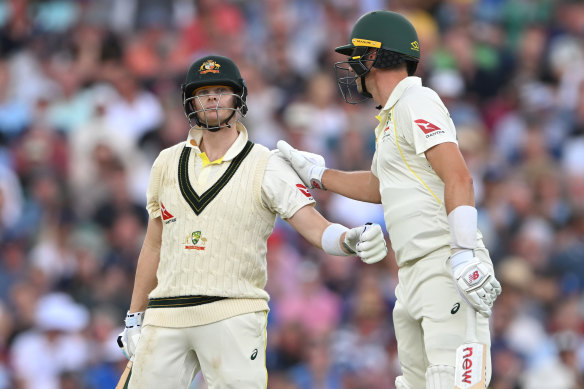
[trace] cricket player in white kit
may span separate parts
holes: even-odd
[[[307,186],[329,190],[357,200],[381,203],[391,242],[397,258],[399,282],[396,291],[397,300],[393,314],[400,363],[403,374],[396,379],[397,389],[453,389],[456,348],[465,342],[468,309],[477,310],[476,331],[478,341],[490,347],[489,318],[493,303],[501,291],[499,282],[495,279],[492,263],[478,230],[472,179],[457,144],[455,127],[444,104],[433,90],[422,86],[421,79],[413,76],[420,57],[420,47],[415,29],[402,15],[387,11],[375,11],[362,16],[354,26],[349,44],[335,50],[349,57],[347,61],[334,64],[339,85],[346,101],[354,104],[371,97],[379,104],[378,125],[375,130],[376,148],[370,171],[344,172],[325,168],[309,159],[283,141],[278,142],[279,149]],[[488,352],[486,369],[487,385],[490,378],[490,356]]]
[[[352,229],[328,221],[313,208],[314,200],[294,171],[278,154],[249,141],[246,129],[239,120],[247,112],[246,99],[247,89],[237,67],[230,59],[220,56],[206,56],[191,65],[182,89],[185,112],[192,125],[187,140],[162,151],[153,165],[147,195],[147,209],[150,216],[145,239],[138,261],[134,289],[124,331],[117,340],[125,354],[134,361],[129,380],[129,389],[188,388],[195,375],[201,370],[209,389],[267,388],[267,372],[265,366],[266,326],[269,297],[265,290],[267,240],[273,229],[277,213],[287,221],[304,237],[314,245],[333,255],[358,255],[365,263],[374,263],[384,258],[388,252],[380,225],[365,225]]]

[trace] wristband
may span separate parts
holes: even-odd
[[[339,256],[347,256],[351,255],[342,249],[340,241],[341,235],[350,229],[344,226],[339,224],[333,223],[328,226],[323,232],[321,239],[321,244],[324,251],[328,254]]]
[[[468,205],[463,205],[457,207],[448,214],[448,221],[450,229],[450,235],[451,239],[450,244],[451,248],[474,249],[477,247],[477,212],[476,208]]]

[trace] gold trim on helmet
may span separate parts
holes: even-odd
[[[377,48],[381,48],[382,43],[381,42],[364,39],[356,38],[352,38],[352,42],[354,46],[363,46]]]

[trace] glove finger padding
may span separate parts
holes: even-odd
[[[296,172],[304,184],[309,188],[325,189],[322,183],[322,176],[325,170],[326,170],[324,158],[320,155],[298,150],[289,145],[286,141],[280,140],[277,144],[278,149]]]
[[[496,278],[493,278],[491,283],[492,283],[493,288],[496,295],[495,298],[501,294],[502,290],[501,284],[499,282]]]
[[[124,330],[118,335],[117,340],[118,347],[119,347],[126,358],[129,359],[132,357],[128,354],[127,348],[126,331]]]
[[[141,334],[141,327],[137,327],[133,328],[127,329],[127,349],[129,355],[132,356],[135,354],[136,350]]]
[[[362,225],[361,232],[358,236],[359,240],[356,245],[356,253],[365,263],[370,264],[375,263],[385,258],[387,251],[387,247],[380,224],[372,224],[363,226]]]
[[[382,230],[379,224],[371,224],[369,225],[365,225],[362,232],[360,236],[360,240],[361,242],[372,241],[376,239],[384,240]]]
[[[375,241],[361,242],[357,244],[357,249],[356,254],[366,263],[371,264],[379,261],[386,257],[387,253],[387,248],[384,240],[375,239]]]
[[[386,257],[387,253],[387,248],[385,247],[376,246],[375,248],[367,251],[358,251],[357,254],[362,260],[364,262],[368,264],[372,264],[380,261]]]
[[[490,317],[492,312],[490,307],[478,296],[476,292],[472,292],[467,294],[462,294],[464,299],[479,313],[486,318]]]
[[[131,359],[135,354],[136,350],[141,334],[141,327],[136,327],[132,328],[127,328],[122,331],[119,335],[117,339],[117,343],[126,358]]]
[[[292,151],[295,150],[293,147],[286,142],[280,139],[277,143],[277,147],[280,152],[282,153],[285,158],[289,160]]]

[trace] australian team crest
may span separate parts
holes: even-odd
[[[207,241],[207,238],[203,237],[201,231],[194,231],[184,239],[184,248],[188,250],[205,250],[205,246]]]
[[[200,74],[213,73],[219,73],[219,68],[222,66],[213,60],[209,59],[202,64],[200,68]]]

